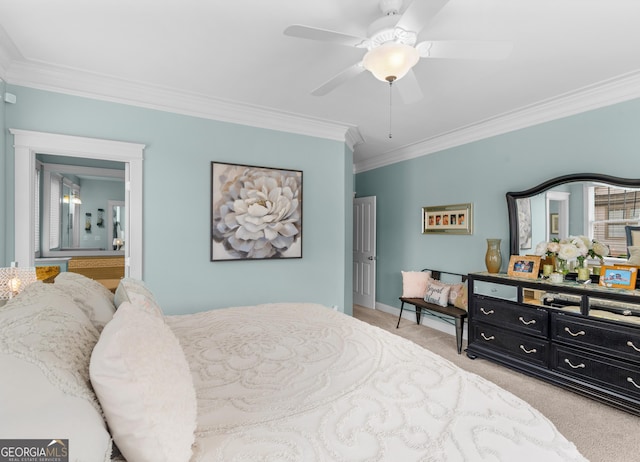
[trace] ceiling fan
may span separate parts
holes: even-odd
[[[405,103],[414,102],[422,98],[422,91],[412,68],[421,58],[482,59],[505,59],[513,47],[510,42],[459,41],[426,41],[418,42],[418,36],[422,30],[450,0],[413,0],[401,15],[402,0],[381,0],[379,5],[383,15],[369,26],[367,38],[303,25],[291,25],[285,29],[284,35],[328,42],[368,50],[362,60],[345,69],[313,91],[313,95],[324,96],[348,80],[367,70],[371,72],[377,79],[391,83],[403,78],[403,84],[397,88]]]

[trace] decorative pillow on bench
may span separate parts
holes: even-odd
[[[445,307],[449,304],[449,296],[452,286],[448,284],[442,283],[436,280],[431,280],[429,283],[424,296],[424,300],[429,303]]]
[[[437,280],[431,279],[429,282],[424,298],[425,301],[431,303],[442,306],[452,305],[463,310],[467,310],[468,304],[467,287],[467,283],[457,283],[453,284],[443,283]]]
[[[448,303],[455,306],[456,305],[456,301],[461,295],[464,289],[465,283],[457,283],[455,284],[448,284],[450,285],[450,289]]]
[[[468,310],[468,286],[466,282],[459,284],[460,288],[455,295],[456,295],[452,303],[456,307],[462,309],[466,311]],[[450,293],[450,300],[451,298],[451,291]]]
[[[427,290],[427,286],[431,280],[432,271],[401,271],[403,280],[403,290],[402,297],[407,298],[423,298]]]

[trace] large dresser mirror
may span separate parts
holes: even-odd
[[[640,222],[640,179],[621,178],[599,174],[581,173],[561,176],[551,179],[524,191],[506,193],[509,221],[510,243],[510,255],[534,254],[537,243],[555,238],[561,239],[573,235],[583,235],[606,243],[610,248],[611,258],[627,258],[627,242],[625,226],[638,226]]]

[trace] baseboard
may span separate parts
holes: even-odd
[[[420,324],[448,334],[455,337],[455,326],[447,323],[432,316],[423,314],[427,311],[423,311]],[[375,305],[375,309],[391,314],[398,317],[401,309],[399,308],[376,302]],[[416,322],[415,312],[411,311],[403,311],[402,316],[403,320],[405,319],[414,323]],[[466,324],[463,334],[463,339],[467,340],[467,327]]]

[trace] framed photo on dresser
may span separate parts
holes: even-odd
[[[637,266],[618,265],[608,266],[601,266],[600,271],[599,285],[609,287],[635,290],[638,268]]]
[[[508,275],[510,276],[537,279],[539,271],[541,258],[540,256],[530,255],[522,256],[524,255],[511,255],[508,268]]]

